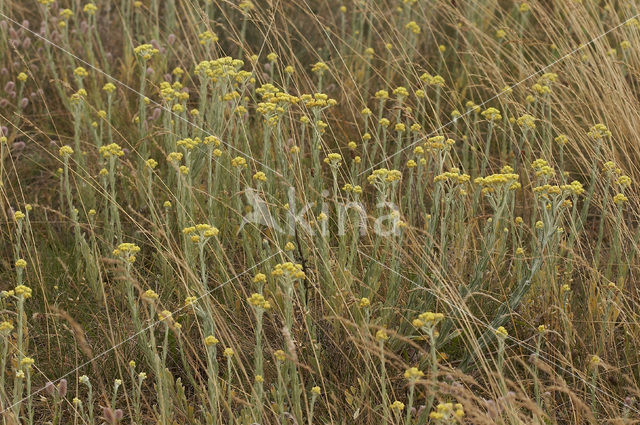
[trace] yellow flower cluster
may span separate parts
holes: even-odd
[[[271,308],[271,306],[270,302],[265,299],[264,296],[258,293],[253,293],[250,298],[247,299],[247,302],[251,305],[255,307],[267,310]]]
[[[318,62],[312,65],[312,72],[317,74],[322,75],[324,72],[329,70],[329,68],[327,64],[321,61]]]
[[[384,90],[379,90],[374,94],[375,98],[382,100],[388,99],[389,97],[388,91]]]
[[[397,400],[390,405],[391,410],[396,410],[396,411],[400,412],[405,409],[405,404]]]
[[[259,171],[255,173],[252,178],[257,181],[262,182],[263,182],[267,181],[267,177],[265,173],[261,171]]]
[[[567,136],[563,134],[561,134],[554,138],[554,140],[558,145],[563,146],[567,144],[569,140]]]
[[[343,186],[343,190],[347,192],[351,192],[355,194],[361,194],[362,192],[362,187],[358,185],[352,185],[348,183]]]
[[[486,109],[480,114],[486,119],[486,120],[494,122],[499,121],[502,119],[502,115],[501,115],[499,110],[495,108],[491,107]]]
[[[79,104],[87,95],[87,93],[85,89],[82,88],[70,96],[70,102],[75,105]]]
[[[435,136],[428,138],[424,145],[425,149],[432,152],[437,151],[449,150],[455,143],[455,140],[451,139],[447,139],[443,136]]]
[[[98,8],[97,7],[94,3],[88,3],[83,7],[83,11],[89,15],[94,15]]]
[[[0,322],[0,334],[7,335],[14,329],[14,327],[12,323],[8,321],[4,321]]]
[[[434,411],[430,412],[429,417],[434,420],[439,421],[443,423],[451,423],[451,421],[460,421],[464,418],[465,414],[462,404],[458,403],[454,404],[450,402],[446,403],[441,403],[437,405]]]
[[[532,115],[528,114],[525,114],[516,119],[516,123],[519,127],[527,129],[535,129],[536,127],[535,123],[535,119]]]
[[[180,146],[187,150],[192,150],[198,146],[203,141],[198,137],[194,137],[196,138],[186,138],[178,140],[176,143],[177,146]]]
[[[24,357],[20,362],[20,366],[24,368],[31,368],[35,362],[33,358],[29,357]]]
[[[262,273],[257,273],[254,277],[252,281],[254,282],[252,283],[262,283],[266,282],[266,275]]]
[[[103,91],[105,91],[109,94],[111,94],[116,90],[116,86],[114,84],[110,83],[106,83],[103,87]]]
[[[203,61],[197,64],[194,72],[202,78],[208,78],[215,83],[221,81],[240,83],[244,83],[251,79],[252,73],[248,71],[241,70],[242,66],[244,66],[244,61],[230,57],[223,57],[215,60]]]
[[[111,143],[111,144],[105,146],[101,146],[99,149],[99,153],[105,158],[116,157],[120,157],[124,155],[124,151],[122,149],[119,145],[115,143]]]
[[[83,78],[88,76],[89,75],[85,68],[81,67],[78,67],[74,69],[74,75],[80,78]]]
[[[342,157],[340,154],[336,153],[329,153],[327,157],[324,158],[324,162],[333,168],[337,168],[341,165],[342,161]]]
[[[214,346],[219,343],[219,340],[215,337],[212,335],[210,335],[206,337],[204,341],[205,345],[208,347]]]
[[[453,167],[455,168],[451,168],[449,172],[445,172],[441,174],[434,177],[434,182],[449,182],[462,184],[466,183],[470,181],[470,176],[466,174],[460,174],[460,169]]]
[[[616,183],[620,186],[624,188],[626,188],[630,186],[632,182],[630,177],[625,175],[621,175],[616,179]]]
[[[167,161],[171,163],[177,163],[181,161],[183,157],[183,154],[179,152],[172,152],[167,155]]]
[[[605,138],[606,137],[610,137],[611,133],[604,124],[598,123],[593,126],[587,134],[589,137],[595,140],[601,140]]]
[[[549,163],[542,159],[537,159],[530,165],[535,172],[536,177],[551,177],[555,175],[555,170],[547,164]]]
[[[542,85],[538,83],[535,84],[531,86],[531,90],[536,94],[542,96],[549,94],[551,91],[550,87],[546,85]]]
[[[503,339],[508,337],[508,333],[506,329],[503,326],[499,326],[495,331],[496,336],[500,337],[498,338],[503,338]]]
[[[182,232],[184,235],[189,236],[192,242],[197,243],[201,242],[204,243],[210,238],[215,237],[219,234],[219,230],[215,227],[208,224],[197,224],[197,225],[184,228]]]
[[[121,243],[113,252],[113,256],[118,256],[126,259],[130,263],[134,263],[136,259],[135,254],[140,251],[140,247],[132,243]]]
[[[163,310],[163,311],[158,312],[158,320],[161,321],[168,321],[171,319],[172,315],[172,313],[171,312],[167,310]]]
[[[374,170],[372,174],[367,177],[368,182],[373,185],[378,185],[390,183],[394,183],[400,181],[402,177],[402,173],[398,170],[391,170],[384,168],[379,168],[381,169]]]
[[[496,173],[498,174],[493,174],[486,177],[479,177],[474,180],[474,183],[483,187],[482,192],[484,194],[496,191],[496,190],[505,188],[509,190],[514,190],[520,188],[520,184],[518,181],[520,175],[513,173]]]
[[[535,187],[531,190],[535,193],[546,198],[550,196],[565,194],[569,194],[577,196],[582,194],[585,191],[582,184],[578,181],[574,180],[571,184],[567,184],[559,186],[547,184]]]
[[[337,101],[334,99],[323,93],[314,93],[313,95],[309,94],[304,94],[299,97],[303,101],[305,106],[309,108],[324,108],[329,106],[333,106],[337,105]]]
[[[19,297],[23,295],[24,299],[31,298],[32,294],[32,290],[30,287],[23,285],[19,285],[14,288],[14,294]]]
[[[389,337],[385,329],[381,329],[377,331],[375,336],[377,341],[381,342],[385,341],[389,339]]]
[[[412,32],[414,34],[420,34],[421,30],[418,24],[415,21],[411,21],[405,25],[405,28]]]
[[[440,313],[429,312],[425,312],[420,314],[417,318],[413,320],[412,325],[418,328],[422,328],[424,327],[431,328],[435,326],[435,325],[445,317],[444,314]]]
[[[614,203],[617,205],[621,205],[627,202],[628,202],[628,198],[623,194],[621,193],[617,193],[613,198]]]
[[[59,155],[64,158],[65,158],[73,154],[74,153],[73,149],[69,146],[67,145],[63,145],[59,150]]]
[[[439,87],[443,87],[445,84],[444,78],[439,75],[434,75],[436,76],[432,76],[427,82],[429,85]]]
[[[543,85],[551,85],[551,84],[556,82],[559,76],[555,73],[545,73],[537,80],[538,84]]]
[[[147,289],[141,296],[142,300],[146,302],[152,303],[153,302],[159,298],[159,296],[154,290],[150,289]]]
[[[239,156],[234,158],[231,161],[231,165],[236,168],[247,168],[247,162],[245,158]]]
[[[400,86],[393,90],[393,94],[399,99],[401,99],[407,97],[408,97],[409,94],[407,89],[405,87],[401,86]]]
[[[415,381],[420,378],[424,376],[424,373],[421,371],[416,367],[411,367],[404,372],[404,378],[411,381]]]
[[[302,264],[295,264],[291,262],[286,262],[281,264],[277,264],[273,269],[271,273],[274,276],[279,277],[283,277],[287,279],[304,279],[306,276],[302,269],[303,269]]]
[[[150,60],[153,56],[159,53],[159,50],[155,48],[150,44],[143,44],[134,48],[134,53],[140,58],[144,61]]]
[[[199,41],[201,45],[205,45],[209,43],[214,43],[218,41],[218,36],[214,33],[210,31],[207,30],[199,34]]]

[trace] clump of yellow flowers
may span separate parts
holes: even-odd
[[[425,312],[420,314],[417,318],[413,320],[412,324],[418,328],[427,328],[431,329],[440,321],[445,318],[444,314],[440,313],[429,312]]]
[[[519,175],[511,172],[495,173],[485,177],[479,177],[474,180],[474,183],[481,186],[483,194],[487,194],[497,192],[504,190],[514,190],[520,188],[520,184],[518,181]],[[508,169],[503,171],[509,171]]]
[[[266,300],[262,294],[257,293],[253,293],[248,299],[247,297],[247,302],[251,305],[257,308],[261,308],[262,309],[267,310],[271,308],[271,306],[270,302]]]
[[[421,371],[416,367],[412,367],[407,369],[406,369],[404,373],[404,378],[412,382],[416,381],[420,378],[424,376],[424,373]]]
[[[371,175],[367,177],[368,182],[373,185],[392,183],[399,181],[402,177],[402,173],[398,170],[391,170],[384,168],[379,168],[381,169],[374,170]]]
[[[113,255],[125,259],[128,263],[133,263],[137,260],[135,254],[140,251],[140,247],[135,244],[131,243],[120,243],[117,248],[113,250]]]
[[[184,235],[189,236],[191,241],[195,243],[205,242],[209,240],[210,238],[215,237],[219,234],[219,230],[215,227],[208,224],[197,224],[197,225],[184,228],[182,232]]]
[[[134,52],[138,57],[144,61],[148,61],[155,55],[159,53],[159,50],[155,48],[150,44],[143,44],[134,48]]]
[[[611,133],[604,124],[598,123],[593,126],[587,134],[589,137],[595,140],[601,140],[605,138],[606,137],[610,137]]]
[[[459,422],[464,418],[465,414],[462,404],[458,403],[454,404],[450,402],[446,403],[441,403],[437,405],[435,410],[430,413],[429,417],[434,420],[444,424],[445,423],[451,423],[452,421]]]
[[[118,157],[120,157],[124,155],[124,151],[122,149],[119,145],[115,143],[111,143],[111,144],[105,146],[101,146],[99,149],[99,153],[105,158]]]
[[[304,272],[301,264],[295,264],[291,262],[284,262],[286,263],[277,264],[273,269],[271,273],[274,276],[279,277],[283,277],[287,279],[293,280],[298,279],[304,279],[306,276]]]

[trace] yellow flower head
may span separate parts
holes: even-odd
[[[73,149],[69,146],[67,145],[63,145],[59,150],[59,155],[64,158],[65,158],[73,154],[74,153]]]
[[[134,52],[141,60],[146,61],[150,60],[153,56],[159,53],[159,50],[155,48],[150,44],[143,44],[134,48]]]
[[[312,72],[316,73],[317,74],[322,75],[324,72],[329,70],[329,68],[327,64],[323,62],[316,62],[312,67]]]
[[[88,76],[89,75],[85,68],[81,67],[77,67],[74,71],[74,75],[80,78],[83,78]]]
[[[7,335],[14,329],[14,327],[12,323],[8,321],[4,321],[0,322],[0,334]]]
[[[257,171],[253,176],[253,180],[263,182],[267,181],[267,178],[265,173],[261,171]]]
[[[99,149],[99,153],[105,158],[116,157],[120,157],[124,155],[124,151],[122,149],[119,145],[115,143],[111,143],[111,144],[105,146],[101,146]]]
[[[250,298],[247,299],[247,302],[252,306],[266,310],[270,308],[271,307],[270,303],[266,300],[262,294],[254,293],[253,293]]]
[[[421,371],[416,367],[411,367],[404,372],[404,376],[406,380],[407,379],[411,381],[415,381],[420,378],[424,376],[424,373]]]
[[[605,138],[606,137],[610,137],[611,133],[604,124],[598,123],[593,126],[588,133],[589,137],[595,140],[601,140]]]
[[[501,326],[496,329],[495,334],[500,338],[505,339],[507,336],[508,338],[508,333],[506,329],[502,326]]]
[[[333,168],[337,168],[341,165],[342,157],[340,154],[336,153],[330,153],[326,158],[325,156],[324,162]]]
[[[21,361],[20,362],[20,366],[24,368],[31,368],[35,362],[33,358],[29,357],[23,357]]]
[[[271,273],[274,276],[279,277],[283,277],[288,280],[303,279],[306,277],[305,273],[303,272],[303,268],[301,264],[295,264],[290,262],[286,262],[281,264],[277,264],[274,268]]]
[[[412,32],[414,34],[420,34],[421,30],[418,24],[415,21],[411,21],[405,25],[405,28]]]
[[[219,343],[219,340],[212,335],[210,335],[206,337],[204,341],[205,345],[208,347],[214,346]]]
[[[98,9],[96,5],[92,3],[88,3],[83,7],[83,11],[87,14],[91,16],[94,15],[97,10]]]
[[[163,310],[158,313],[158,320],[163,321],[168,321],[171,319],[172,315],[172,313],[171,312],[167,310]]]
[[[405,404],[397,400],[390,405],[390,407],[391,409],[399,412],[405,409]]]
[[[495,108],[491,107],[486,109],[480,114],[489,121],[499,121],[503,118],[502,117],[499,110]]]
[[[16,296],[23,296],[25,300],[26,299],[31,297],[32,295],[32,289],[27,286],[23,285],[19,285],[14,288],[14,292]]]
[[[151,289],[148,289],[143,293],[141,297],[144,301],[148,302],[152,302],[158,299],[159,297],[157,293]]]
[[[380,341],[381,342],[385,341],[389,339],[389,337],[385,329],[381,329],[376,332],[376,340]]]
[[[231,165],[236,168],[245,168],[248,166],[245,158],[238,156],[231,160]]]

